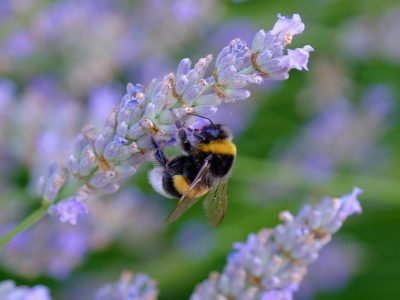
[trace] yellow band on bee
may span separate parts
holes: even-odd
[[[186,192],[189,187],[189,184],[186,178],[182,175],[177,175],[173,176],[173,184],[176,190],[182,195]],[[209,190],[205,187],[199,187],[201,188],[194,189],[190,192],[188,196],[192,198],[197,198],[203,196]]]
[[[231,140],[225,139],[227,140],[217,141],[211,141],[210,143],[206,144],[199,144],[198,147],[199,150],[205,152],[218,154],[222,154],[235,156],[236,154],[236,147],[234,143],[233,144]]]

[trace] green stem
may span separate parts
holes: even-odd
[[[47,202],[48,201],[44,201],[41,207],[32,213],[22,221],[15,227],[2,237],[0,239],[0,249],[4,247],[10,240],[18,234],[27,229],[35,224],[45,216],[51,203]],[[70,186],[65,186],[61,188],[56,199],[52,202],[55,204],[68,197],[69,197],[85,184],[88,183],[94,174],[100,167],[96,167],[82,180]]]
[[[43,206],[36,210],[10,231],[7,234],[0,238],[0,248],[4,247],[13,237],[25,230],[39,221],[42,217],[46,215],[48,208],[49,204],[44,204]]]

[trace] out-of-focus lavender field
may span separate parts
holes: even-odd
[[[221,271],[233,243],[244,240],[249,233],[278,224],[277,214],[283,210],[297,211],[305,203],[315,203],[324,195],[341,196],[357,185],[364,190],[362,197],[363,214],[348,221],[311,267],[294,299],[395,299],[400,293],[400,259],[398,252],[400,245],[400,116],[400,2],[387,0],[343,1],[296,1],[130,0],[0,0],[0,236],[41,205],[35,194],[39,177],[47,174],[52,161],[63,161],[72,153],[76,137],[84,125],[89,123],[101,129],[112,109],[124,97],[127,82],[140,83],[146,88],[154,77],[161,78],[176,69],[181,58],[188,57],[195,61],[209,53],[216,54],[234,38],[239,37],[250,44],[257,30],[272,27],[279,12],[285,15],[300,14],[307,29],[293,41],[292,48],[310,44],[313,48],[308,65],[309,72],[291,71],[289,80],[267,82],[250,88],[253,95],[248,99],[221,105],[213,120],[228,125],[233,131],[238,150],[237,160],[229,185],[229,209],[224,221],[217,229],[208,225],[200,204],[194,207],[175,223],[168,225],[163,222],[176,203],[154,192],[148,182],[147,173],[153,165],[147,163],[113,195],[92,194],[86,201],[89,213],[79,215],[77,224],[62,223],[58,218],[47,216],[0,249],[0,282],[10,278],[20,285],[32,286],[39,284],[49,286],[53,299],[74,300],[94,299],[95,291],[108,282],[116,282],[123,271],[146,273],[157,281],[161,299],[187,299],[196,286],[213,270]],[[179,152],[175,149],[167,149],[170,156]]]

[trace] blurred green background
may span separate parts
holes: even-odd
[[[147,172],[152,166],[147,164],[122,190],[133,188],[141,190],[140,197],[146,200],[137,207],[139,216],[146,209],[161,210],[141,224],[135,223],[136,214],[119,220],[139,229],[126,226],[115,234],[103,245],[90,250],[68,275],[59,278],[43,273],[27,276],[22,271],[7,264],[0,269],[0,279],[12,278],[19,284],[43,284],[49,286],[54,299],[90,299],[94,289],[107,282],[116,281],[123,270],[146,273],[159,282],[160,299],[187,299],[196,285],[206,278],[211,271],[221,271],[234,241],[243,241],[250,232],[255,232],[264,227],[274,227],[278,222],[278,213],[283,210],[297,211],[306,202],[314,203],[326,195],[338,197],[350,192],[355,185],[365,190],[360,198],[364,214],[350,218],[334,238],[356,246],[348,259],[356,261],[352,270],[346,270],[346,264],[338,267],[346,276],[337,287],[333,282],[338,279],[320,262],[327,281],[332,281],[333,288],[326,288],[318,282],[318,277],[310,278],[311,291],[298,294],[301,299],[396,299],[400,291],[400,258],[398,254],[400,243],[400,204],[399,172],[400,160],[399,91],[400,81],[400,4],[396,1],[382,0],[336,1],[220,1],[211,20],[205,18],[194,25],[203,29],[191,34],[164,50],[169,59],[165,70],[173,70],[181,57],[189,57],[193,60],[212,51],[214,55],[232,38],[249,32],[254,35],[259,28],[267,30],[273,26],[278,12],[284,15],[300,14],[306,26],[305,33],[295,37],[290,49],[309,44],[316,50],[310,55],[309,72],[291,71],[289,80],[278,83],[268,83],[252,89],[252,97],[243,104],[227,104],[221,116],[227,116],[235,130],[235,139],[238,149],[238,157],[229,187],[229,211],[222,225],[215,229],[207,226],[201,205],[196,205],[174,224],[167,226],[161,223],[175,203],[154,193],[147,182]],[[15,80],[18,91],[22,91],[24,84],[40,72],[51,74],[67,69],[68,63],[76,58],[68,51],[50,51],[50,60],[44,51],[34,56],[17,60],[18,67],[2,67],[0,75]],[[140,66],[143,61],[151,61],[151,57],[138,56],[130,62],[132,66],[115,67],[114,73],[95,82],[94,86],[114,82],[122,95],[125,82],[149,81]],[[35,174],[31,171],[32,165],[25,160],[16,160],[17,164],[5,170],[5,184],[14,184],[12,195],[21,194]],[[29,16],[39,12],[52,2],[41,1],[41,5],[33,5],[34,9],[27,11],[19,21],[8,22],[1,30],[3,41],[16,25],[29,24]],[[90,88],[77,93],[69,82],[62,82],[61,88],[73,93],[79,103],[86,107]],[[317,157],[324,149],[322,168],[312,166],[311,171],[304,162]],[[16,216],[23,216],[37,204],[21,202]],[[127,1],[118,1],[121,9],[132,6],[140,13],[141,5]],[[3,192],[0,202],[7,203],[13,199]],[[141,230],[148,236],[130,241]],[[370,96],[371,87],[383,88]],[[80,124],[76,124],[71,136],[78,133]],[[3,218],[9,204],[4,204],[2,211]],[[153,221],[157,230],[147,230]],[[315,133],[315,126],[322,128],[320,133]],[[318,135],[324,145],[318,147]],[[154,57],[161,54],[152,48]],[[331,118],[332,122],[323,122],[323,118]],[[80,45],[78,39],[70,44]],[[246,111],[234,107],[248,107]],[[145,71],[152,69],[146,65]]]

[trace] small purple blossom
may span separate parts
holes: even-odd
[[[191,22],[199,17],[199,3],[198,1],[190,0],[177,0],[173,2],[171,7],[173,14],[177,20],[183,23],[186,23]]]
[[[278,15],[278,20],[274,27],[271,31],[267,32],[260,30],[254,38],[253,43],[252,65],[262,76],[277,80],[284,80],[289,77],[288,70],[295,68],[300,70],[305,69],[307,70],[307,64],[310,51],[314,51],[312,47],[308,45],[302,48],[298,48],[294,50],[288,50],[288,54],[284,54],[285,47],[291,43],[294,35],[301,33],[304,29],[304,25],[299,15],[296,14],[291,18]]]
[[[304,24],[301,19],[300,15],[296,14],[293,14],[292,18],[278,14],[278,20],[271,31],[271,34],[275,35],[281,40],[285,40],[286,42],[289,37],[291,42],[292,35],[293,36],[299,34],[303,32],[305,27]]]
[[[288,50],[288,54],[290,62],[291,68],[294,68],[298,70],[302,70],[303,69],[308,70],[307,66],[309,57],[309,52],[314,51],[314,50],[311,46],[307,45],[302,48],[297,48],[294,50]]]
[[[67,200],[66,200],[55,205],[52,205],[49,209],[50,214],[59,216],[60,221],[64,223],[68,222],[73,225],[76,225],[78,215],[84,214],[88,214],[88,210],[85,204],[75,198],[71,198]]]
[[[51,300],[50,294],[48,288],[40,285],[35,286],[31,288],[23,286],[16,286],[14,282],[10,280],[0,281],[0,299],[7,300]]]

